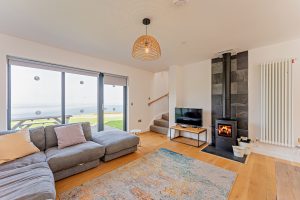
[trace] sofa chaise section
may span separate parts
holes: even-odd
[[[108,131],[104,131],[98,132],[93,134],[93,141],[104,146],[105,148],[105,154],[102,160],[106,162],[122,156],[131,153],[135,152],[139,143],[139,137],[136,136],[128,133],[124,131],[116,130],[110,130]]]

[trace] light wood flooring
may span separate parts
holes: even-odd
[[[206,153],[200,151],[202,147],[198,148],[175,142],[169,140],[166,136],[151,132],[141,133],[140,136],[142,143],[137,152],[103,164],[93,169],[87,171],[62,180],[57,182],[56,183],[57,194],[61,193],[65,191],[115,169],[132,161],[141,157],[146,154],[154,151],[159,148],[166,148],[171,150],[223,168],[229,170],[236,172],[238,176],[234,184],[229,197],[230,200],[242,200],[246,199],[251,200],[276,200],[276,183],[275,162],[282,162],[287,164],[300,166],[298,163],[294,163],[277,159],[274,158],[252,153],[249,157],[246,164],[243,164]]]

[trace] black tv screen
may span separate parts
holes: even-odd
[[[175,108],[175,123],[179,124],[190,125],[200,127],[202,127],[202,109],[186,108]]]

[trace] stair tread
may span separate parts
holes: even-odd
[[[168,120],[162,119],[156,119],[153,121],[159,121],[170,122]]]

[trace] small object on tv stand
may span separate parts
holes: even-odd
[[[185,124],[176,124],[183,128],[190,128],[188,127],[195,128],[201,128],[198,126],[192,126]]]
[[[188,128],[188,125],[184,124],[180,124],[179,126],[183,128]]]

